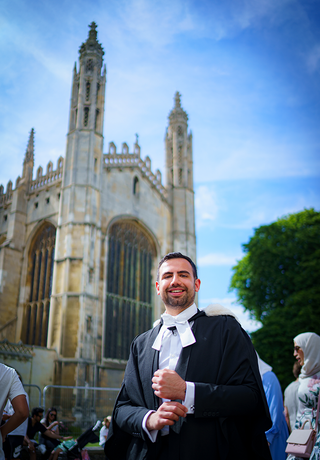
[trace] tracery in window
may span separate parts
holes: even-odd
[[[28,259],[27,282],[27,287],[30,293],[28,301],[25,306],[24,317],[24,325],[22,339],[25,344],[46,346],[47,342],[48,324],[49,317],[50,299],[52,286],[54,255],[55,239],[56,230],[54,226],[47,223],[41,229],[35,238],[30,250]]]
[[[84,110],[84,126],[86,127],[88,126],[89,112],[89,107],[85,107]]]
[[[90,83],[88,80],[86,83],[86,101],[89,101],[90,95]]]
[[[152,264],[156,254],[155,247],[149,235],[136,223],[129,221],[122,221],[112,225],[109,236],[107,275],[105,342],[104,358],[128,360],[130,344],[136,335],[150,329],[152,322]]]
[[[92,59],[88,59],[86,65],[86,69],[87,73],[89,70],[89,72],[93,70],[94,64],[93,66],[93,61]]]

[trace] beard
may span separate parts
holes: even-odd
[[[167,291],[166,291],[161,294],[161,298],[164,304],[173,308],[177,307],[178,308],[186,308],[190,306],[194,303],[195,295],[195,289],[191,290],[184,291],[183,295],[178,298],[171,297],[169,292]]]

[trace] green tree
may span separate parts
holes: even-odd
[[[320,213],[310,209],[283,217],[271,224],[262,226],[256,229],[254,235],[247,244],[243,244],[245,255],[233,269],[234,273],[231,280],[230,290],[236,290],[238,301],[251,313],[251,317],[261,322],[263,327],[251,334],[253,343],[261,358],[272,366],[280,381],[283,388],[293,380],[292,367],[294,362],[293,353],[293,338],[300,333],[305,331],[320,333]]]

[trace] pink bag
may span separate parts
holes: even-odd
[[[312,424],[310,420],[306,420],[303,425],[300,429],[294,430],[292,432],[287,440],[287,447],[285,451],[286,453],[295,455],[296,456],[304,458],[309,458],[312,452],[316,439],[316,431],[312,429]],[[320,396],[319,394],[317,409],[316,422],[315,426],[318,427],[318,421],[320,400]],[[309,430],[304,430],[304,427],[307,422],[309,422],[311,427]]]
[[[311,429],[307,430],[302,429],[298,429],[292,431],[292,432],[287,440],[287,447],[285,451],[288,454],[292,454],[299,457],[305,458],[309,458],[315,443],[316,438],[316,434],[315,430]]]
[[[90,459],[87,449],[83,449],[81,452],[81,456],[82,460],[90,460]]]

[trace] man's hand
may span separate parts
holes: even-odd
[[[154,373],[152,380],[152,387],[156,396],[163,399],[167,399],[174,400],[179,399],[183,401],[185,399],[186,383],[174,370],[166,369],[158,370]]]
[[[165,402],[159,407],[157,411],[150,414],[146,422],[146,426],[149,431],[157,430],[161,430],[164,426],[169,425],[173,425],[175,421],[176,421],[181,417],[186,417],[188,409],[180,403],[173,401],[168,401],[170,402]]]
[[[29,441],[28,446],[28,447],[31,452],[35,452],[35,444],[33,442]]]

